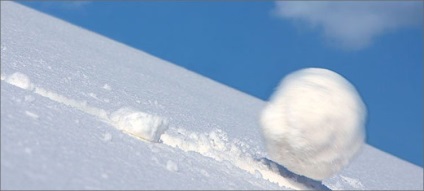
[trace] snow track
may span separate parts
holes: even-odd
[[[109,112],[103,109],[88,105],[86,101],[80,101],[72,99],[50,90],[38,86],[32,83],[28,76],[19,72],[15,72],[9,76],[5,74],[1,74],[1,80],[17,87],[34,93],[59,103],[79,110],[113,126],[132,136],[144,141],[155,142],[159,142],[174,148],[182,150],[186,152],[195,152],[218,161],[225,161],[249,173],[269,181],[277,184],[282,187],[299,190],[312,189],[329,189],[319,182],[293,174],[277,164],[267,159],[262,157],[264,154],[253,148],[249,145],[237,139],[230,140],[225,132],[219,129],[214,129],[208,133],[199,133],[190,131],[183,128],[169,127],[168,121],[164,118],[139,111],[130,107],[123,107],[113,112]]]

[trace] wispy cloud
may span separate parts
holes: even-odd
[[[327,40],[345,49],[356,50],[364,48],[371,44],[375,37],[389,31],[409,26],[420,25],[423,21],[423,1],[402,1],[371,2],[363,1],[359,2],[333,1],[320,2],[312,1],[281,1],[276,3],[274,13],[281,18],[294,20],[296,22],[306,23],[315,28],[320,28]]]

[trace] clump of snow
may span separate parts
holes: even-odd
[[[109,91],[112,90],[111,86],[108,84],[104,84],[102,88]]]
[[[128,107],[124,107],[116,111],[111,114],[110,118],[117,128],[134,136],[150,141],[155,142],[159,142],[160,137],[168,128],[168,124],[167,120],[160,117],[142,112]]]
[[[8,82],[8,83],[16,86],[20,88],[28,90],[32,90],[33,89],[33,85],[27,75],[23,74],[19,72],[16,72],[11,75],[7,77],[6,82]]]
[[[178,170],[178,165],[174,162],[172,160],[168,160],[166,164],[166,169],[172,172],[177,172]]]
[[[338,74],[327,69],[307,68],[288,75],[282,82],[261,114],[261,122],[263,135],[265,139],[267,150],[271,158],[293,172],[318,180],[322,180],[331,176],[338,172],[349,163],[352,158],[360,149],[364,142],[365,137],[364,126],[366,115],[366,108],[355,88],[348,81]]]

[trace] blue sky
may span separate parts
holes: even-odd
[[[390,1],[382,2],[312,2],[290,1],[286,2],[258,1],[236,1],[232,2],[212,1],[201,2],[197,1],[177,1],[155,2],[151,1],[95,2],[82,1],[72,2],[21,2],[21,3],[69,22],[149,53],[266,101],[281,79],[290,72],[307,67],[320,67],[330,69],[342,75],[355,85],[367,106],[368,111],[367,134],[367,142],[375,147],[423,167],[423,10],[423,3],[419,1],[399,2]]]

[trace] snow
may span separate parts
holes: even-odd
[[[14,73],[8,77],[7,76],[6,82],[7,82],[20,88],[25,89],[31,90],[33,89],[33,85],[31,83],[29,79],[26,75],[19,72],[16,72]]]
[[[113,89],[109,86],[111,85],[105,84],[103,85],[103,89],[110,91]]]
[[[152,115],[135,110],[131,108],[124,107],[116,111],[111,114],[111,120],[119,130],[120,129],[130,134],[143,139],[154,142],[159,142],[160,137],[168,128],[167,120],[160,117]]]
[[[261,122],[268,153],[272,159],[284,166],[291,171],[317,180],[322,180],[331,177],[345,167],[358,152],[364,143],[365,135],[364,126],[366,114],[366,108],[355,88],[345,78],[330,70],[319,68],[306,68],[292,73],[286,76],[263,111],[261,117]]]
[[[117,189],[121,190],[138,189],[248,189],[341,189],[423,189],[421,168],[366,145],[346,168],[330,178],[320,181],[315,181],[293,173],[269,159],[265,150],[258,119],[259,114],[265,106],[265,102],[145,53],[12,2],[1,2],[1,189]]]
[[[178,165],[174,162],[172,160],[168,160],[166,166],[167,170],[168,170],[172,172],[177,172],[178,170]]]

